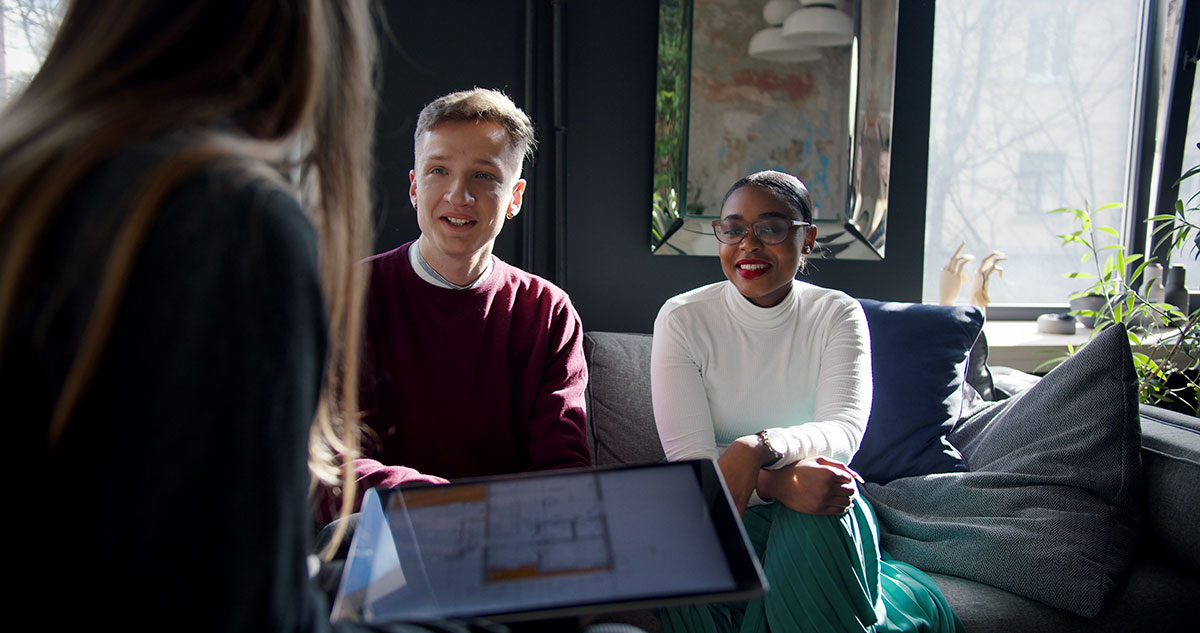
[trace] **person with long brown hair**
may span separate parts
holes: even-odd
[[[31,611],[39,628],[105,627],[204,630],[318,630],[329,627],[327,606],[309,579],[310,493],[315,486],[354,486],[341,463],[357,454],[357,371],[368,248],[376,49],[367,0],[121,0],[74,0],[39,73],[0,116],[0,387],[18,481],[15,506],[24,535],[17,544],[18,609]]]

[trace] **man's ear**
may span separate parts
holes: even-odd
[[[410,190],[409,188],[410,201],[414,210],[417,208],[417,186],[415,178],[415,169],[409,171],[410,183]]]
[[[523,193],[526,186],[526,182],[523,178],[518,180],[513,187],[511,200],[506,211],[506,218],[510,220],[514,218],[520,211],[523,200]]]

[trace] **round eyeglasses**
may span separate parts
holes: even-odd
[[[769,245],[776,245],[782,243],[788,238],[792,227],[811,227],[811,223],[798,220],[789,220],[785,218],[770,218],[749,223],[738,219],[712,220],[713,234],[720,242],[731,245],[740,243],[752,229],[760,242]]]

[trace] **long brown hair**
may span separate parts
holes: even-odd
[[[187,176],[216,163],[229,163],[285,184],[284,173],[294,176],[296,191],[318,232],[323,287],[331,333],[326,379],[310,438],[310,466],[316,482],[344,486],[343,511],[353,502],[353,473],[342,466],[357,454],[357,369],[367,268],[356,264],[370,249],[370,151],[374,132],[376,47],[368,0],[175,0],[73,0],[40,72],[0,117],[0,363],[20,290],[45,229],[84,175],[124,147],[172,132],[185,140],[182,148],[149,171],[135,193],[105,262],[95,304],[56,405],[46,439],[52,450],[71,416],[105,348],[134,261],[149,226],[166,196]]]

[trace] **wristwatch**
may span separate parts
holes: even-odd
[[[760,444],[766,448],[770,455],[770,460],[763,464],[763,469],[777,464],[784,456],[784,452],[779,449],[785,445],[782,437],[778,433],[767,430],[761,430],[755,434],[759,438]],[[772,442],[772,437],[775,437],[775,443]]]

